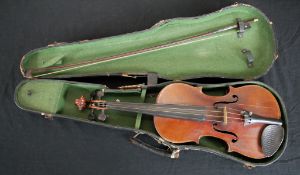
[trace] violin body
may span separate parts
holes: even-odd
[[[212,115],[210,111],[214,111],[216,108],[216,102],[222,102],[219,104],[225,106],[229,112],[226,112],[226,122],[205,121],[196,121],[170,118],[159,116],[154,116],[154,124],[157,131],[161,137],[170,142],[175,143],[180,143],[193,142],[198,143],[202,137],[208,136],[217,138],[225,141],[228,146],[228,152],[236,152],[251,158],[258,159],[266,157],[262,151],[260,140],[262,132],[266,125],[259,123],[248,125],[244,125],[244,117],[237,112],[240,111],[250,111],[254,114],[267,118],[280,119],[281,115],[280,108],[274,96],[269,91],[262,87],[255,85],[249,85],[238,87],[229,87],[229,92],[223,96],[213,96],[207,95],[203,92],[201,87],[195,87],[181,83],[175,83],[165,87],[159,94],[156,102],[159,104],[180,104],[196,106],[207,106],[207,116]]]

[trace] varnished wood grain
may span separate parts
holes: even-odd
[[[228,123],[225,125],[219,122],[215,126],[215,130],[212,126],[216,122],[208,121],[201,122],[188,120],[164,118],[157,116],[154,117],[154,123],[157,131],[164,139],[173,143],[179,143],[192,142],[199,143],[200,138],[206,136],[210,136],[222,139],[227,143],[229,152],[236,152],[248,157],[259,159],[264,158],[265,156],[262,151],[260,140],[262,131],[266,125],[264,124],[255,124],[244,126],[243,120],[243,116],[234,114],[228,113]],[[181,83],[174,83],[164,88],[160,93],[157,99],[157,103],[162,104],[183,104],[203,106],[211,106],[218,101],[232,101],[232,95],[238,95],[238,102],[229,104],[226,105],[229,112],[237,113],[237,111],[229,110],[231,109],[244,110],[253,112],[253,113],[262,117],[278,119],[280,118],[280,109],[276,99],[269,91],[262,87],[255,85],[247,85],[235,88],[233,87],[229,87],[229,92],[223,96],[210,96],[203,93],[201,87],[195,87]],[[233,142],[236,137],[233,135],[216,131],[216,129],[219,130],[231,132],[238,136],[237,141]],[[242,120],[232,119],[232,117],[237,117]],[[215,110],[212,106],[210,109]]]

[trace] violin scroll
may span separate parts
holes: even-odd
[[[102,100],[88,100],[83,96],[79,97],[81,98],[75,99],[75,105],[77,106],[78,110],[82,111],[88,108],[93,109],[99,110],[103,110],[107,109],[106,105],[106,101]]]

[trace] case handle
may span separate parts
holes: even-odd
[[[173,148],[167,145],[162,143],[161,141],[156,139],[149,135],[144,133],[138,133],[131,138],[130,139],[131,143],[147,150],[158,155],[167,157],[172,158],[178,158],[179,156],[180,149],[176,148]],[[152,141],[154,141],[160,146],[156,146],[153,144],[147,143],[147,142],[139,138],[140,137],[142,136],[145,135],[152,139]]]

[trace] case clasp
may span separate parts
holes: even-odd
[[[43,113],[40,114],[44,117],[44,118],[49,120],[53,120],[53,114]]]
[[[245,55],[247,59],[247,63],[248,67],[249,68],[253,67],[254,57],[251,51],[247,49],[242,49],[242,51],[241,52]]]

